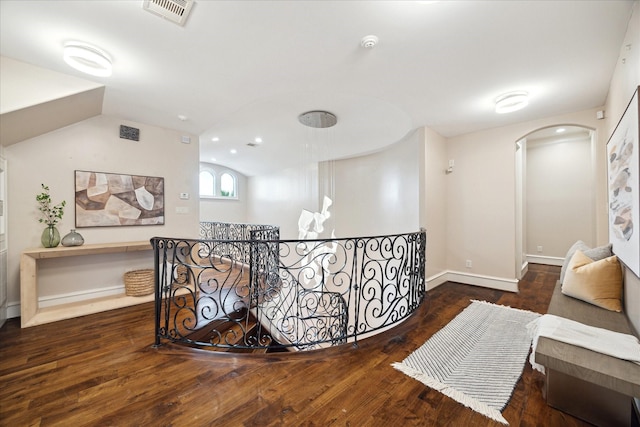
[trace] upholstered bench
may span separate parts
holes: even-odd
[[[599,426],[638,426],[638,416],[633,397],[640,398],[640,365],[596,352],[580,347],[541,336],[538,341],[535,353],[536,362],[545,367],[546,375],[544,392],[548,405]],[[563,295],[560,280],[556,286],[547,313],[573,320],[584,324],[627,334],[633,334],[628,320],[625,314],[604,309],[571,297]]]

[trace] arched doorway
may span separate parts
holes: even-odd
[[[593,129],[574,125],[558,125],[534,131],[516,142],[516,216],[516,260],[519,279],[523,276],[529,263],[561,265],[567,250],[576,240],[582,240],[591,245],[596,244],[596,231],[595,138]]]

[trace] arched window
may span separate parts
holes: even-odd
[[[238,199],[238,177],[234,172],[225,168],[219,168],[214,165],[201,162],[199,176],[199,194],[201,198],[211,198]]]
[[[234,176],[226,172],[221,175],[220,180],[220,196],[225,197],[236,198],[236,180]]]
[[[204,170],[199,173],[199,192],[200,196],[207,196],[211,197],[215,196],[215,182],[214,175],[210,171]]]

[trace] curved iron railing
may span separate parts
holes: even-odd
[[[155,255],[156,283],[156,346],[165,340],[206,348],[215,347],[226,349],[271,349],[308,350],[351,342],[356,346],[358,339],[401,322],[417,309],[425,296],[425,232],[372,237],[308,240],[272,240],[269,230],[256,230],[248,240],[211,239],[207,240],[176,239],[156,237],[151,240]]]
[[[279,227],[271,225],[237,223],[215,222],[200,222],[200,238],[206,240],[214,240],[218,241],[227,240],[237,241],[244,240],[253,240],[255,235],[259,235],[261,239],[279,240]],[[235,259],[242,259],[248,263],[250,254],[245,245],[237,245],[227,246],[219,244],[214,246],[215,250],[219,252],[214,255],[220,255],[220,253],[228,253],[232,250],[242,251],[233,254]]]

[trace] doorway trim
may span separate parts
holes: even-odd
[[[539,127],[527,133],[515,140],[515,193],[516,206],[515,211],[515,266],[516,276],[519,280],[527,273],[529,262],[551,265],[562,265],[564,258],[558,257],[538,256],[527,254],[527,237],[526,196],[527,192],[526,185],[526,162],[527,140],[532,135],[545,130],[562,127],[579,127],[589,132],[590,144],[590,185],[593,190],[590,203],[593,221],[590,238],[595,244],[597,237],[598,220],[597,215],[597,190],[596,186],[598,173],[597,164],[598,155],[597,148],[597,129],[591,126],[575,123],[560,122],[555,124]]]

